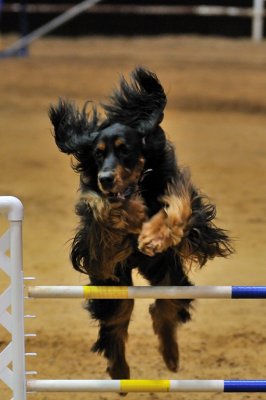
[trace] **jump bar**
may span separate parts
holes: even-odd
[[[28,286],[28,296],[32,298],[74,298],[97,299],[132,299],[136,298],[147,299],[194,299],[198,298],[205,299],[266,299],[266,286],[155,286],[96,286]]]
[[[27,391],[32,392],[121,392],[119,393],[128,392],[232,392],[266,392],[266,380],[29,380],[27,383]]]

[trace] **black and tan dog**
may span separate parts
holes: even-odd
[[[166,95],[156,75],[142,68],[137,68],[133,72],[129,83],[122,77],[119,89],[113,93],[108,104],[104,104],[105,118],[101,118],[95,108],[87,115],[86,104],[81,112],[71,102],[60,100],[57,106],[51,106],[49,115],[54,128],[55,141],[61,151],[74,156],[77,161],[73,168],[80,174],[80,186],[81,196],[75,211],[80,217],[80,224],[72,245],[71,259],[75,269],[88,275],[92,285],[132,285],[132,269],[136,267],[151,285],[191,285],[186,273],[186,264],[196,262],[200,267],[215,256],[226,257],[233,251],[227,233],[214,224],[216,209],[191,183],[188,172],[178,167],[173,148],[160,125],[166,103]],[[104,354],[108,361],[108,372],[113,379],[125,379],[130,377],[129,368],[125,358],[125,344],[130,319],[133,308],[133,300],[95,300],[87,302],[87,308],[93,317],[100,322],[99,336],[91,350]],[[149,307],[154,330],[159,339],[159,349],[168,368],[172,371],[178,370],[179,357],[176,336],[178,326],[190,319],[191,300],[157,300]]]

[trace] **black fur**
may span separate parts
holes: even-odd
[[[226,257],[233,252],[227,232],[217,226],[213,223],[217,209],[189,182],[189,190],[192,213],[187,222],[183,237],[179,244],[150,256],[138,250],[138,239],[143,220],[139,226],[139,232],[128,229],[129,223],[122,227],[117,225],[117,213],[123,213],[137,194],[146,210],[147,218],[151,218],[163,208],[162,197],[166,192],[169,185],[176,187],[176,191],[189,181],[188,174],[178,167],[173,146],[166,138],[163,130],[160,125],[166,103],[166,95],[156,75],[143,68],[138,68],[133,71],[130,82],[122,78],[120,84],[120,88],[113,93],[108,104],[104,104],[105,118],[101,119],[95,107],[87,116],[85,106],[81,112],[70,101],[60,100],[57,106],[52,106],[49,113],[54,129],[55,142],[61,151],[74,156],[77,162],[73,167],[80,175],[81,199],[77,205],[76,212],[80,218],[80,225],[72,245],[71,260],[75,269],[90,276],[91,285],[132,285],[131,271],[135,267],[153,285],[191,285],[186,273],[185,264],[194,261],[201,267],[209,260],[217,256]],[[99,337],[92,350],[103,354],[108,360],[108,372],[112,378],[129,378],[129,368],[125,359],[125,342],[133,304],[132,300],[88,300],[87,308],[100,325]],[[151,308],[154,330],[160,340],[160,350],[168,368],[174,371],[178,369],[178,349],[176,341],[176,326],[190,319],[191,300],[157,300]],[[114,171],[122,170],[120,178],[124,176],[128,170],[132,171],[140,160],[144,163],[139,179],[129,183],[127,188],[121,183],[116,187]],[[113,274],[106,273],[104,252],[112,254],[120,260],[113,268]],[[108,228],[108,233],[104,236],[103,231]],[[119,239],[112,238],[119,234]]]

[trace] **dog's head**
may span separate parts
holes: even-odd
[[[163,150],[165,143],[165,135],[159,125],[163,119],[163,111],[166,104],[166,97],[163,89],[156,75],[142,68],[137,68],[132,73],[130,83],[122,77],[119,89],[115,91],[110,98],[110,103],[102,105],[105,112],[105,121],[101,120],[95,107],[90,114],[86,114],[86,107],[80,112],[73,103],[67,101],[59,100],[58,105],[50,108],[49,115],[54,128],[54,135],[56,143],[61,151],[74,155],[78,162],[75,168],[81,175],[81,179],[84,189],[88,188],[99,191],[104,195],[113,198],[124,198],[129,196],[134,192],[143,173],[148,153],[150,158],[155,158],[157,153]]]
[[[124,198],[128,197],[134,192],[142,173],[144,166],[144,159],[142,153],[142,143],[140,135],[137,134],[136,131],[128,126],[118,123],[114,123],[98,132],[93,148],[94,159],[98,170],[97,179],[98,186],[102,193],[112,198]]]

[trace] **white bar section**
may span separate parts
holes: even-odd
[[[263,39],[264,21],[264,0],[253,0],[253,7],[252,28],[252,39],[257,42],[261,41]]]
[[[27,390],[30,392],[120,392],[120,380],[27,380]]]
[[[199,6],[191,7],[194,12],[191,13],[196,14],[204,16],[218,16],[222,15],[231,16],[246,16],[251,14],[251,10],[249,9],[245,9],[237,7],[216,6],[200,5],[202,6]]]
[[[170,392],[223,392],[224,390],[224,380],[170,380]]]
[[[135,298],[150,299],[154,298],[161,299],[181,299],[206,298],[204,299],[213,298],[225,298],[223,299],[231,298],[232,292],[232,286],[179,286],[175,287],[171,286],[158,286],[154,287],[146,286],[133,286],[128,288],[128,298],[132,299]],[[30,286],[28,289],[28,296],[34,298],[84,298],[84,291],[83,286]],[[119,287],[116,287],[117,293],[117,299],[119,299]],[[98,293],[96,298],[100,298]],[[89,297],[93,299],[93,296]]]
[[[29,286],[28,289],[28,297],[31,298],[84,298],[84,293],[83,286]]]
[[[128,298],[146,298],[169,299],[194,299],[199,298],[203,299],[212,298],[231,298],[232,290],[231,286],[173,286],[135,287],[133,286],[128,288],[129,293]]]

